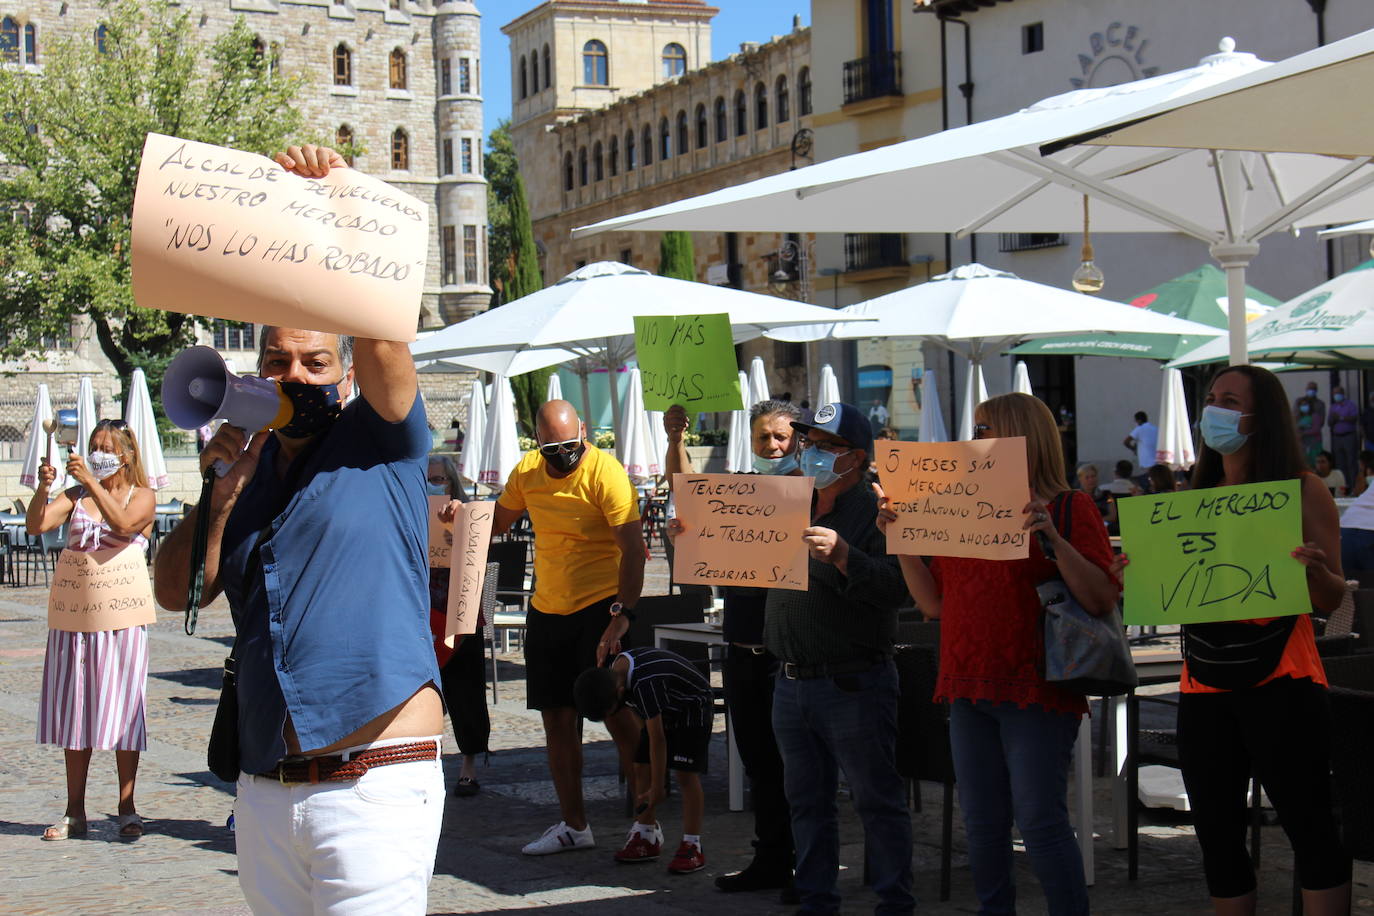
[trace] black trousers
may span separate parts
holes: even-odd
[[[740,755],[750,781],[754,812],[756,859],[765,867],[793,868],[794,850],[789,809],[784,790],[783,765],[772,727],[773,690],[778,671],[778,660],[769,653],[755,654],[749,649],[729,645],[723,670],[725,697]]]
[[[484,638],[481,630],[475,633],[465,635],[452,656],[440,671],[442,692],[460,752],[466,755],[480,754],[489,751],[490,722],[486,697]]]
[[[1246,847],[1248,781],[1253,767],[1293,847],[1301,887],[1314,891],[1338,886],[1351,879],[1351,860],[1342,845],[1333,815],[1329,767],[1332,720],[1326,690],[1310,680],[1283,677],[1257,687],[1215,694],[1183,693],[1178,710],[1178,738],[1181,763],[1210,894],[1220,898],[1238,897],[1256,889],[1256,878]]]

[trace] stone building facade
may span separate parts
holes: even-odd
[[[482,173],[483,123],[479,10],[467,0],[207,0],[183,5],[199,40],[210,43],[241,17],[284,71],[305,78],[295,103],[304,114],[306,135],[327,142],[352,142],[359,150],[353,165],[430,204],[430,238],[420,328],[440,327],[484,311],[492,294],[487,282],[487,185]],[[91,375],[102,415],[116,412],[119,381],[98,347],[90,322],[76,321],[70,338],[57,342],[39,358],[0,365],[0,443],[30,418],[37,383],[47,381],[56,407],[73,406],[79,375]],[[0,9],[0,62],[39,71],[45,63],[44,51],[57,37],[96,40],[102,9],[95,0],[72,0],[59,4],[37,0],[13,0]],[[200,334],[201,342],[216,346],[241,369],[251,369],[256,359],[256,330],[219,323]],[[424,381],[436,424],[456,413],[457,391],[470,373],[425,373]],[[452,389],[455,405],[443,404]]]
[[[511,131],[527,188],[545,282],[552,282],[583,264],[610,259],[657,271],[661,234],[636,232],[610,233],[574,240],[569,232],[575,227],[788,170],[810,162],[810,30],[798,27],[763,44],[749,44],[722,61],[709,62],[709,19],[718,11],[699,2],[623,3],[612,0],[550,0],[503,27],[511,46],[513,113]],[[772,233],[693,233],[698,281],[812,301],[814,271],[810,237]],[[761,354],[770,370],[770,389],[804,398],[808,347],[759,340],[745,345],[743,359]]]

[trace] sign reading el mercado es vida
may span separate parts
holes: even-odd
[[[690,413],[739,410],[744,408],[729,317],[726,313],[691,316],[634,316],[636,357],[641,373],[645,409],[663,411],[676,404],[682,405]]]
[[[808,551],[802,533],[809,526],[814,479],[807,477],[723,474],[674,474],[673,489],[678,518],[684,530],[675,540],[673,577],[678,583],[743,586],[806,590],[809,584]]]
[[[1025,438],[1019,437],[958,442],[920,443],[883,441],[875,443],[880,482],[898,519],[887,527],[888,552],[895,554],[962,557],[1005,560],[1028,557],[1029,545],[1022,510],[1029,500]]]
[[[149,133],[145,142],[136,188],[132,233],[132,274],[135,302],[142,307],[262,324],[298,327],[379,339],[410,341],[416,336],[428,241],[427,205],[375,178],[349,168],[332,169],[325,178],[307,179],[287,172],[274,161],[255,154]]]
[[[1120,499],[1118,505],[1123,547],[1131,562],[1124,572],[1123,618],[1128,625],[1197,623],[1270,617],[1311,612],[1305,567],[1290,554],[1302,542],[1301,481],[1287,480]]]
[[[59,557],[49,598],[48,625],[50,629],[73,632],[112,631],[155,622],[155,606],[145,558],[141,547],[132,544],[121,548],[107,548],[89,552],[64,549]]]

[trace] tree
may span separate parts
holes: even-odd
[[[7,165],[0,184],[0,207],[16,218],[0,221],[0,356],[15,357],[43,352],[43,337],[67,337],[78,314],[88,314],[101,349],[126,385],[134,367],[143,367],[155,392],[168,357],[191,341],[197,317],[139,308],[132,302],[129,240],[135,185],[145,136],[150,131],[267,154],[299,139],[302,117],[292,104],[300,79],[286,76],[241,19],[211,45],[197,39],[188,10],[160,1],[102,0],[104,30],[100,48],[89,34],[52,41],[41,73],[0,67],[0,154]]]
[[[693,243],[690,233],[681,231],[668,231],[661,237],[659,275],[683,280],[694,281],[696,276]]]

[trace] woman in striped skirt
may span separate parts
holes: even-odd
[[[92,750],[115,750],[119,787],[118,828],[120,837],[137,838],[144,831],[133,800],[139,752],[146,748],[145,697],[148,662],[146,626],[136,626],[118,630],[86,633],[49,630],[36,736],[39,743],[61,745],[65,750],[68,801],[64,818],[44,831],[43,840],[61,840],[86,834],[85,793]],[[55,468],[45,463],[40,467],[37,491],[28,509],[26,527],[31,536],[68,524],[67,549],[81,551],[146,545],[155,510],[154,492],[143,485],[147,482],[134,436],[122,420],[101,420],[90,438],[88,460],[74,454],[67,460],[66,475],[77,483],[48,502],[48,491],[56,476]]]

